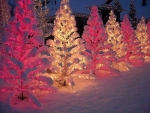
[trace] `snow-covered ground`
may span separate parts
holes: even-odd
[[[67,89],[63,88],[56,91],[50,94],[38,97],[42,104],[42,108],[40,110],[31,106],[31,105],[27,103],[27,100],[23,101],[18,101],[14,103],[14,105],[9,106],[9,104],[3,102],[4,99],[2,99],[5,95],[0,94],[1,98],[0,105],[0,113],[150,113],[150,63],[145,63],[145,64],[139,67],[135,67],[131,69],[131,70],[127,72],[123,72],[118,76],[99,77],[98,79],[94,80],[83,80],[75,79],[76,85],[75,87],[76,93],[69,92]]]

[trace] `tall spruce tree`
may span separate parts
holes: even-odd
[[[130,7],[128,15],[129,15],[129,20],[131,21],[132,25],[132,26],[135,30],[137,26],[137,18],[135,17],[136,15],[136,9],[134,4],[134,0],[131,0]]]

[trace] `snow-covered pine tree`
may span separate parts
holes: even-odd
[[[135,29],[136,36],[140,42],[141,52],[145,53],[144,57],[146,62],[149,62],[150,60],[150,39],[148,37],[148,32],[147,25],[146,25],[144,17],[142,17],[137,26],[136,31]]]
[[[52,23],[48,23],[49,19],[48,21],[47,19],[49,12],[49,8],[47,6],[47,0],[42,1],[44,0],[35,0],[35,8],[38,19],[39,17],[39,22],[38,26],[43,30],[43,38],[50,37],[48,36],[52,35],[53,29],[52,31],[53,25]],[[43,3],[44,1],[44,5],[43,7]]]
[[[111,64],[114,59],[115,61],[115,57],[113,57],[115,54],[116,53],[109,49],[113,45],[111,44],[104,44],[104,43],[107,39],[107,34],[105,33],[105,29],[103,25],[103,23],[100,17],[98,12],[98,8],[96,6],[92,6],[90,16],[88,19],[87,24],[84,28],[84,31],[82,37],[84,39],[85,43],[86,51],[85,50],[85,55],[89,56],[90,60],[88,62],[87,70],[91,71],[90,72],[90,74],[94,74],[94,77],[98,71],[99,72],[106,74],[111,73],[116,74],[117,72],[116,70],[111,67]]]
[[[142,57],[143,55],[143,53],[141,53],[140,43],[136,37],[135,38],[135,33],[133,28],[130,26],[132,26],[127,15],[125,15],[123,19],[123,22],[121,22],[121,29],[123,36],[123,42],[127,43],[126,44],[126,49],[127,47],[126,54],[119,60],[124,60],[128,63],[132,64],[133,66],[135,65],[139,65],[143,64],[144,60]]]
[[[123,38],[120,27],[119,22],[116,21],[116,17],[113,11],[114,10],[111,10],[109,16],[110,14],[109,19],[106,24],[106,33],[108,34],[108,38],[106,42],[107,43],[113,44],[112,45],[111,49],[116,52],[116,53],[115,57],[117,58],[117,62],[113,62],[112,66],[117,69],[121,71],[129,70],[130,68],[129,64],[124,61],[120,61],[120,58],[124,56],[126,52],[126,44],[127,43],[123,42]]]
[[[71,76],[74,71],[83,69],[85,65],[85,58],[84,58],[82,53],[85,49],[85,47],[81,38],[79,38],[79,34],[77,32],[76,22],[75,18],[72,14],[72,12],[69,4],[69,0],[61,0],[60,7],[60,8],[56,13],[56,18],[54,22],[54,30],[53,34],[54,36],[54,40],[48,40],[47,43],[48,44],[50,45],[49,49],[52,61],[52,63],[53,67],[51,69],[52,73],[55,73],[55,76],[53,76],[53,79],[58,82],[58,84],[63,86],[70,85],[73,83],[72,77]]]
[[[6,0],[0,0],[0,40],[1,40],[3,32],[3,26],[7,23],[9,18],[10,18],[11,14],[10,16],[10,6],[8,5],[8,1]]]
[[[38,75],[36,74],[40,72],[48,66],[49,66],[49,62],[48,59],[44,58],[40,58],[40,54],[44,49],[45,48],[41,47],[43,45],[42,30],[39,28],[37,28],[38,20],[36,17],[34,10],[33,0],[17,0],[16,5],[14,12],[15,16],[10,18],[8,22],[9,23],[4,26],[4,34],[2,40],[2,44],[4,45],[0,45],[0,80],[1,78],[5,82],[4,86],[1,86],[0,90],[2,93],[9,92],[9,94],[7,98],[7,101],[11,101],[11,99],[16,97],[17,94],[17,97],[23,100],[27,98],[37,106],[40,107],[40,103],[37,99],[33,94],[32,91],[39,91],[43,90],[46,91],[51,92],[52,79],[48,77],[46,77],[42,75]]]
[[[128,15],[129,15],[129,20],[131,21],[132,25],[132,26],[135,30],[137,25],[137,20],[135,16],[136,16],[136,9],[134,4],[134,0],[131,0],[130,7]]]
[[[120,28],[119,22],[116,22],[116,17],[112,9],[109,14],[109,16],[110,14],[109,19],[106,24],[106,32],[108,36],[108,38],[106,42],[106,43],[111,44],[112,44],[112,50],[116,52],[116,56],[119,57],[123,56],[125,53],[123,52],[121,52],[123,48],[122,45],[123,45],[122,40],[122,36]]]

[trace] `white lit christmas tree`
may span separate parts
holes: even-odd
[[[126,49],[127,47],[126,54],[119,60],[124,60],[128,63],[134,65],[139,65],[143,64],[144,60],[142,57],[143,55],[143,53],[141,53],[140,43],[136,37],[135,38],[135,33],[133,28],[130,26],[132,26],[127,15],[125,15],[123,19],[123,22],[121,22],[121,29],[123,36],[123,40],[126,44]]]
[[[106,42],[106,43],[110,44],[108,43],[112,44],[112,45],[111,49],[116,52],[116,53],[115,57],[117,58],[117,62],[113,62],[112,67],[113,67],[121,71],[125,71],[130,69],[130,67],[128,63],[124,60],[120,61],[120,58],[123,57],[126,53],[126,44],[127,43],[123,42],[123,35],[122,35],[120,27],[119,22],[116,21],[116,17],[113,11],[114,10],[111,10],[109,16],[110,14],[109,19],[106,24],[106,33],[108,34],[108,38]]]
[[[136,31],[135,29],[136,36],[140,42],[141,49],[141,53],[142,52],[146,55],[142,56],[144,57],[146,62],[149,62],[150,60],[150,39],[148,37],[148,32],[147,25],[146,25],[144,17],[142,17],[137,26]]]
[[[56,13],[56,19],[54,22],[54,30],[53,34],[55,38],[53,39],[55,40],[48,40],[47,43],[50,47],[49,48],[50,53],[52,62],[52,67],[51,69],[52,73],[55,73],[55,76],[53,76],[53,79],[58,82],[59,85],[62,86],[73,85],[72,73],[76,71],[76,70],[80,70],[84,68],[85,64],[85,59],[82,54],[82,53],[85,49],[84,44],[83,46],[83,41],[80,37],[79,39],[79,33],[78,35],[77,30],[75,18],[72,14],[72,12],[69,4],[69,0],[61,0],[60,8]]]
[[[27,98],[30,101],[37,106],[40,107],[40,103],[34,95],[33,92],[36,91],[42,91],[40,90],[51,92],[52,79],[41,75],[37,75],[38,73],[42,71],[49,66],[49,62],[48,59],[42,58],[40,58],[40,54],[43,50],[43,47],[40,47],[43,45],[42,30],[39,28],[37,28],[38,20],[36,17],[34,10],[33,0],[17,0],[16,5],[14,12],[15,16],[10,18],[8,23],[4,27],[4,34],[2,40],[2,44],[4,45],[0,45],[0,74],[1,72],[0,79],[1,79],[5,82],[4,86],[1,86],[0,90],[1,94],[7,92],[8,95],[7,100],[8,102],[12,100],[17,97],[23,100]]]
[[[150,20],[147,24],[147,26],[149,38],[150,40]]]
[[[107,33],[106,35],[102,20],[101,19],[98,12],[98,8],[96,6],[92,6],[90,16],[88,19],[87,24],[84,28],[84,31],[82,37],[85,41],[85,45],[86,49],[85,54],[90,58],[88,63],[87,70],[90,70],[90,74],[93,74],[94,77],[97,72],[100,72],[104,74],[108,73],[110,74],[115,73],[115,75],[117,71],[111,67],[111,62],[116,59],[112,57],[116,54],[109,48],[113,45],[111,44],[104,44],[104,43],[107,39]]]
[[[116,57],[120,57],[124,55],[125,54],[124,50],[124,46],[125,46],[123,42],[122,41],[122,36],[120,28],[119,22],[116,21],[116,17],[112,9],[109,14],[109,16],[110,14],[109,19],[106,24],[106,33],[108,34],[108,38],[106,43],[108,43],[112,44],[112,50],[116,52]]]
[[[49,12],[50,12],[48,7],[47,6],[47,0],[42,1],[44,0],[35,0],[35,8],[37,16],[39,19],[39,24],[38,25],[41,29],[42,27],[43,33],[43,38],[45,38],[51,35],[52,35],[52,30],[53,32],[52,27],[53,29],[53,24],[52,23],[48,23],[49,19],[48,21],[47,19]],[[44,2],[44,7],[43,5]]]
[[[11,14],[10,16],[10,6],[8,5],[8,1],[6,0],[0,0],[0,39],[1,41],[3,30],[3,26],[7,23],[9,18],[10,18]]]

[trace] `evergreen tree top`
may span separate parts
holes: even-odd
[[[93,14],[96,15],[94,14],[99,15],[98,10],[99,9],[95,6],[92,6],[90,14],[93,15]]]
[[[131,8],[135,10],[135,7],[134,2],[135,1],[131,0],[130,7]]]
[[[141,17],[141,19],[138,24],[139,27],[141,25],[146,27],[145,18],[143,17]]]
[[[61,4],[69,3],[69,0],[61,0]]]
[[[112,21],[110,20],[115,21],[116,21],[116,15],[115,15],[113,10],[111,10],[109,14],[110,15],[109,18],[108,22],[109,20]]]
[[[131,0],[130,8],[129,13],[129,17],[131,18],[135,18],[136,12],[136,11],[133,0]]]

